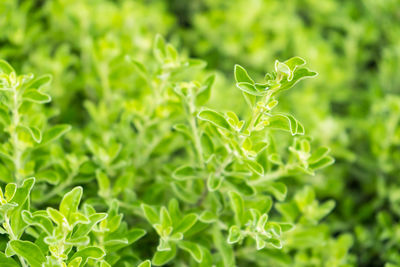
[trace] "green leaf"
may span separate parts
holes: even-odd
[[[3,74],[9,75],[14,72],[15,74],[15,71],[11,65],[7,62],[4,60],[0,60],[0,73],[5,73]]]
[[[285,184],[280,182],[273,182],[265,185],[265,189],[273,194],[275,198],[279,201],[281,201],[285,200],[287,193],[287,188]]]
[[[297,68],[294,72],[291,80],[283,79],[281,82],[281,87],[276,91],[279,92],[289,89],[292,87],[301,80],[308,78],[314,77],[318,75],[318,73],[310,70],[306,68]]]
[[[220,114],[212,110],[206,109],[208,110],[203,110],[199,112],[198,117],[201,120],[207,121],[216,126],[223,129],[227,130],[231,130],[231,128],[229,124],[224,117]]]
[[[142,262],[136,267],[151,267],[151,261],[149,260],[146,260]]]
[[[235,218],[239,225],[241,225],[245,222],[244,213],[244,202],[242,198],[238,193],[231,191],[230,193],[229,191],[230,202],[233,210],[235,214]]]
[[[153,51],[155,58],[161,63],[163,62],[166,57],[166,46],[164,38],[159,34],[157,34],[154,42]]]
[[[327,167],[327,166],[332,165],[335,161],[333,157],[329,156],[324,156],[324,157],[313,163],[308,166],[312,169],[315,170]]]
[[[231,246],[227,243],[225,238],[222,235],[220,231],[217,227],[214,226],[213,231],[213,238],[214,244],[216,248],[220,254],[222,258],[224,267],[229,267],[236,266],[235,262],[235,258],[232,246]]]
[[[237,64],[236,64],[234,68],[234,76],[237,84],[238,83],[243,83],[241,82],[252,84],[250,85],[254,85],[254,82],[250,77],[245,69],[241,66]]]
[[[198,244],[192,242],[184,241],[180,241],[178,244],[179,247],[184,250],[188,252],[193,258],[193,259],[199,263],[201,262],[203,258],[203,254],[201,249]]]
[[[108,198],[110,194],[110,182],[108,177],[105,173],[100,170],[97,170],[96,173],[96,178],[99,190],[98,195],[104,198]]]
[[[222,184],[222,183],[224,179],[223,177],[217,177],[213,174],[210,174],[207,180],[207,186],[209,191],[212,192],[218,190]]]
[[[30,193],[32,189],[35,182],[35,178],[31,177],[24,180],[22,186],[17,189],[12,200],[12,202],[16,203],[18,206],[12,210],[10,218],[11,220],[11,227],[16,237],[20,237],[24,231],[26,224],[23,220],[21,215],[23,210],[28,210],[30,205],[29,199],[30,197]]]
[[[160,222],[160,218],[156,211],[155,211],[153,207],[150,206],[143,203],[142,205],[141,203],[141,207],[147,220],[152,224],[156,224]]]
[[[39,181],[45,181],[53,185],[54,185],[58,184],[60,180],[60,176],[58,172],[51,170],[43,170],[43,171],[36,173],[36,179]]]
[[[252,171],[256,174],[261,176],[264,175],[264,169],[261,164],[257,163],[259,162],[248,160],[243,161],[246,163],[246,164],[251,170]]]
[[[275,114],[269,118],[268,121],[269,121],[268,128],[275,129],[277,129],[289,132],[294,136],[295,135],[304,135],[305,131],[304,132],[304,128],[292,115],[288,114]]]
[[[42,144],[48,143],[59,138],[66,133],[71,130],[71,126],[66,124],[60,124],[55,126],[44,132],[43,136],[43,140]]]
[[[60,204],[59,210],[67,219],[70,224],[72,219],[73,214],[77,212],[81,199],[83,190],[82,187],[78,186],[73,189],[69,192],[65,194]]]
[[[23,94],[23,98],[24,100],[36,103],[42,104],[47,103],[51,101],[51,97],[50,96],[35,89],[28,89],[30,90],[26,90]]]
[[[227,241],[228,244],[233,244],[238,242],[242,239],[242,235],[239,227],[234,225],[235,226],[231,226],[229,230],[229,233]]]
[[[160,266],[165,264],[175,258],[176,254],[176,246],[175,244],[171,244],[171,249],[168,251],[157,251],[154,255],[152,260],[152,264],[156,266]]]
[[[79,257],[82,258],[82,265],[83,267],[86,263],[88,259],[101,260],[106,254],[104,250],[98,247],[93,246],[89,246],[78,251],[73,255],[70,261],[70,262]]]
[[[172,177],[175,179],[180,180],[189,180],[202,178],[201,168],[190,166],[180,166],[172,173]]]
[[[4,196],[7,201],[10,202],[13,198],[16,192],[17,188],[16,184],[14,183],[8,183],[5,188]]]
[[[146,234],[146,231],[142,229],[138,228],[132,228],[134,229],[130,229],[127,235],[128,243],[131,244],[135,242],[141,238]]]
[[[160,221],[164,228],[165,229],[172,226],[172,220],[167,209],[164,207],[162,207],[160,211]]]
[[[46,259],[41,250],[37,245],[31,242],[27,241],[15,240],[11,240],[9,243],[12,250],[19,256],[23,258],[27,261],[30,266],[35,267],[41,267],[44,262],[46,262]]]
[[[242,91],[248,94],[255,96],[263,96],[267,94],[267,91],[261,91],[257,90],[257,88],[252,84],[245,82],[241,82],[236,84],[236,86]]]
[[[74,260],[70,261],[68,265],[66,266],[69,267],[79,267],[82,261],[82,258],[80,257],[75,258]]]
[[[46,210],[49,216],[56,224],[60,226],[63,225],[68,225],[68,223],[67,219],[62,213],[55,209],[50,207],[49,206]]]
[[[215,78],[215,74],[214,74],[210,76],[204,81],[202,86],[198,92],[196,98],[196,104],[199,106],[204,105],[209,99],[210,98],[212,85],[214,84]]]
[[[255,189],[246,182],[246,180],[240,178],[228,176],[224,178],[228,183],[228,184],[232,186],[235,190],[243,195],[247,196],[251,196],[255,194]]]
[[[28,130],[35,142],[40,143],[42,139],[42,135],[40,130],[37,127],[31,126],[26,128],[28,129]]]
[[[196,222],[197,220],[197,215],[193,213],[192,213],[185,215],[176,227],[174,227],[174,229],[173,233],[184,233],[190,229]]]
[[[107,218],[108,214],[106,213],[96,213],[88,216],[89,222],[90,223],[80,225],[74,233],[73,236],[74,237],[84,236],[88,234],[96,224],[102,221]]]
[[[35,79],[27,85],[27,88],[30,89],[34,89],[38,90],[47,85],[51,83],[52,77],[51,75],[47,74],[42,76],[41,76]]]
[[[2,252],[0,252],[0,266],[3,267],[19,267],[20,265],[10,257],[8,257]]]
[[[52,235],[53,228],[54,228],[52,223],[48,217],[44,215],[40,214],[32,214],[28,211],[26,210],[22,212],[22,217],[25,222],[31,226],[35,226],[39,227],[48,235]]]
[[[308,162],[312,164],[313,163],[318,161],[325,156],[327,156],[330,151],[331,150],[327,147],[320,147],[314,152],[313,152],[311,156],[308,160]]]

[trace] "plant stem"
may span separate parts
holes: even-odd
[[[12,122],[11,133],[10,131],[12,141],[13,149],[13,154],[14,172],[15,178],[17,182],[21,180],[22,178],[19,173],[22,166],[21,165],[21,157],[24,151],[20,149],[19,144],[17,129],[18,126],[20,122],[20,117],[18,109],[19,109],[19,95],[17,90],[15,86],[12,89],[13,96],[12,113]]]
[[[4,219],[3,227],[7,232],[9,236],[11,241],[14,240],[18,240],[18,239],[15,235],[11,227],[9,218],[6,212]],[[20,256],[18,256],[20,262],[23,267],[28,267],[28,266],[24,259]]]
[[[64,182],[59,184],[55,187],[47,194],[41,198],[38,202],[38,204],[41,204],[46,202],[54,196],[60,193],[61,192],[72,183],[73,178],[77,175],[76,174],[75,172],[72,172],[67,178]]]

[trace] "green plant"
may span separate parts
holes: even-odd
[[[239,243],[258,248],[282,249],[295,228],[301,225],[316,225],[333,207],[333,202],[329,201],[320,206],[313,198],[296,195],[295,199],[303,218],[298,222],[290,204],[276,204],[271,196],[279,202],[285,200],[287,193],[286,184],[275,180],[289,175],[314,174],[315,170],[330,165],[333,161],[327,148],[320,148],[311,154],[309,138],[301,137],[305,132],[304,127],[292,115],[272,111],[277,107],[279,93],[292,87],[300,80],[317,74],[304,67],[305,61],[297,57],[282,62],[276,61],[274,70],[260,83],[254,82],[243,67],[235,65],[236,85],[243,93],[251,111],[247,120],[242,120],[232,111],[222,113],[203,106],[210,97],[215,75],[210,75],[201,82],[188,78],[205,67],[204,63],[178,54],[174,47],[158,36],[155,41],[154,54],[158,62],[152,72],[136,60],[129,59],[151,90],[150,100],[158,100],[146,114],[134,112],[122,105],[120,111],[139,128],[137,132],[127,129],[116,135],[111,143],[100,144],[97,138],[105,138],[87,132],[86,146],[93,162],[79,151],[72,152],[64,159],[57,159],[64,148],[60,141],[50,144],[71,128],[63,125],[49,126],[38,123],[33,114],[35,106],[29,102],[40,103],[49,102],[51,97],[41,91],[41,86],[50,80],[49,75],[35,79],[31,76],[17,76],[13,68],[4,61],[1,62],[1,84],[5,98],[3,105],[3,123],[9,137],[5,139],[3,158],[10,161],[11,177],[15,177],[15,183],[9,183],[1,194],[3,229],[2,233],[9,236],[2,259],[8,264],[18,265],[10,256],[16,255],[22,266],[107,266],[119,264],[121,257],[120,250],[129,246],[144,235],[145,231],[139,228],[129,229],[117,207],[122,206],[130,217],[143,216],[159,235],[159,242],[152,259],[154,266],[163,265],[171,261],[185,261],[206,266],[215,263],[229,266],[249,259],[234,256],[234,244]],[[154,158],[166,158],[167,168],[153,169],[151,174],[163,177],[170,176],[167,188],[162,188],[163,180],[154,179],[149,189],[160,193],[160,199],[170,199],[167,207],[153,198],[153,206],[146,203],[147,198],[127,199],[125,193],[134,191],[120,187],[130,179],[132,171],[126,162],[132,162],[136,165],[135,175],[151,175],[143,171]],[[74,183],[85,183],[82,178],[91,180],[96,177],[98,192],[79,209],[83,191],[80,185],[66,192]],[[122,151],[123,134],[149,144],[155,139],[159,143],[153,146],[144,145]],[[294,140],[285,153],[281,153],[283,147],[277,145],[275,138],[280,129]],[[155,151],[165,139],[175,144],[169,153],[178,150],[180,155],[170,162],[170,154]],[[58,209],[51,207],[41,210],[37,208],[47,204],[58,196],[62,196]],[[35,186],[35,178],[25,178],[26,174],[40,177],[44,184]],[[93,204],[109,210],[104,213],[96,213]],[[94,116],[97,107],[88,102],[86,106]],[[39,115],[46,122],[46,110],[41,108]],[[285,216],[270,213],[272,206]],[[174,116],[168,118],[159,111],[163,109]],[[31,198],[32,187],[36,191],[39,198]],[[101,127],[102,121],[94,121],[94,126]],[[217,253],[211,254],[209,249],[215,246]],[[120,102],[120,98],[115,98],[107,103]],[[109,177],[121,176],[113,183]],[[118,120],[118,124],[125,125],[126,119]],[[150,120],[158,121],[157,125],[146,123]],[[141,266],[149,265],[149,261],[142,261]],[[146,158],[133,158],[139,153]],[[34,165],[26,173],[28,163]],[[182,142],[188,142],[189,146],[181,147]],[[214,241],[214,245],[207,240],[207,235]],[[144,182],[152,177],[143,176]],[[39,152],[43,157],[35,157]]]

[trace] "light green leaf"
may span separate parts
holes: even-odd
[[[15,240],[11,240],[9,243],[12,250],[19,256],[23,258],[27,261],[30,266],[35,267],[41,267],[44,262],[46,262],[46,259],[41,250],[37,245],[31,242],[27,241]]]
[[[160,266],[165,264],[175,258],[176,254],[176,246],[175,244],[171,244],[171,249],[168,251],[157,251],[154,255],[152,260],[152,264],[156,266]]]
[[[71,130],[71,126],[66,124],[60,124],[55,126],[44,132],[43,136],[43,140],[42,144],[48,143],[59,138],[66,133]]]
[[[197,220],[197,215],[193,213],[192,213],[185,215],[176,227],[174,227],[174,229],[173,233],[184,233],[190,229],[196,222]]]
[[[52,77],[51,75],[47,74],[42,76],[41,76],[35,79],[27,85],[27,88],[30,89],[34,89],[38,90],[47,85],[51,83]]]
[[[11,65],[7,62],[4,60],[0,60],[0,73],[5,73],[3,74],[9,75],[14,72],[15,74],[15,71]]]
[[[189,180],[202,178],[201,168],[190,166],[180,166],[172,173],[172,177],[175,179],[180,180]]]
[[[229,267],[236,266],[235,262],[235,258],[232,246],[231,246],[227,243],[225,238],[222,235],[219,229],[215,226],[214,225],[213,232],[213,238],[214,244],[216,248],[220,254],[222,258],[224,267]]]
[[[146,260],[142,262],[136,267],[151,267],[151,261],[149,260]]]
[[[229,195],[232,208],[235,214],[235,218],[239,225],[241,225],[245,222],[244,213],[244,202],[242,198],[238,193],[232,191],[228,193],[230,194]]]
[[[214,74],[210,76],[203,82],[203,84],[197,94],[196,99],[196,104],[199,106],[204,105],[208,100],[210,98],[212,85],[214,84],[215,78],[215,74]]]
[[[257,163],[259,162],[248,160],[243,161],[246,163],[246,164],[251,170],[252,171],[256,174],[261,176],[264,175],[264,169],[261,164]]]
[[[235,76],[236,83],[241,83],[243,82],[248,83],[252,85],[254,85],[254,82],[250,77],[245,69],[241,66],[237,64],[236,64],[234,68],[234,78]]]
[[[242,235],[239,227],[234,225],[235,226],[231,226],[229,230],[229,233],[227,241],[228,244],[233,244],[238,242],[242,239]]]
[[[143,203],[142,205],[141,203],[141,207],[147,220],[152,224],[156,224],[160,222],[160,218],[159,216],[153,207],[150,206]]]
[[[16,192],[17,188],[16,184],[14,183],[8,183],[5,188],[4,196],[8,203],[9,202],[13,199],[13,198]]]
[[[179,247],[184,250],[188,252],[193,258],[193,259],[199,263],[201,262],[203,258],[203,254],[201,249],[198,244],[192,242],[184,241],[180,241],[178,244]]]
[[[239,89],[248,94],[255,96],[263,96],[267,94],[267,91],[261,91],[257,90],[257,88],[252,84],[245,82],[239,82],[241,83],[237,83],[236,85]]]
[[[213,174],[210,174],[207,180],[207,186],[209,191],[212,192],[218,190],[222,184],[222,183],[224,179],[223,177],[217,177]]]
[[[163,62],[166,57],[166,46],[164,38],[159,34],[157,34],[154,42],[153,51],[155,58],[161,63]]]
[[[36,127],[32,126],[27,127],[28,130],[35,142],[40,143],[42,139],[42,134],[40,130]]]
[[[287,190],[287,188],[285,184],[280,182],[271,182],[273,183],[266,184],[265,187],[266,190],[272,193],[277,200],[282,201],[286,198]]]
[[[323,157],[317,161],[309,165],[310,168],[314,170],[315,170],[327,167],[327,166],[332,165],[335,161],[333,157],[329,156],[325,156]]]
[[[220,128],[227,130],[231,130],[231,128],[229,124],[224,117],[220,114],[212,110],[206,109],[208,110],[203,110],[199,112],[198,117],[201,120],[207,121]]]
[[[96,173],[96,178],[99,190],[98,195],[104,198],[108,198],[110,194],[110,183],[109,179],[105,173],[100,170],[97,170]]]
[[[82,187],[78,186],[73,189],[69,192],[65,194],[60,204],[59,210],[67,219],[71,224],[71,221],[73,214],[77,212],[81,199],[83,190]]]
[[[10,257],[8,257],[2,252],[0,252],[0,266],[3,267],[20,267],[20,265],[14,260]]]
[[[98,247],[92,246],[88,246],[90,247],[86,247],[76,252],[72,257],[70,261],[70,262],[79,257],[82,258],[82,263],[80,263],[84,266],[89,258],[90,259],[98,260],[102,259],[105,255],[106,254],[104,250]]]
[[[42,104],[47,103],[51,101],[51,99],[50,95],[46,94],[35,89],[28,89],[30,90],[26,90],[23,94],[23,98],[24,100],[36,103],[38,103]]]
[[[49,206],[46,210],[49,216],[56,224],[60,226],[63,225],[68,225],[68,223],[67,219],[62,213],[55,209],[50,207]]]
[[[80,257],[75,258],[74,260],[70,261],[68,265],[66,266],[69,267],[79,267],[82,261],[82,258]]]

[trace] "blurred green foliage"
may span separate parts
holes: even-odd
[[[52,83],[42,80],[39,87],[32,87],[33,76],[21,76],[21,91],[11,94],[10,80],[16,82],[5,62],[1,66],[1,149],[0,180],[5,191],[25,192],[31,198],[11,202],[11,196],[1,196],[1,221],[7,222],[9,218],[21,221],[22,225],[4,224],[5,233],[0,238],[0,262],[14,266],[17,262],[5,256],[19,255],[21,265],[26,261],[34,266],[19,249],[21,245],[54,257],[46,259],[48,266],[64,260],[72,266],[96,266],[150,266],[149,258],[156,266],[168,262],[174,266],[251,266],[400,266],[400,75],[400,4],[398,0],[320,0],[233,0],[152,1],[148,0],[2,0],[0,4],[0,58],[8,61],[18,73],[33,73],[38,76],[51,73]],[[72,228],[59,225],[47,207],[57,208],[64,195],[80,191],[83,186],[82,207],[75,212],[89,218],[109,214],[84,231],[91,239],[64,246],[73,235]],[[295,88],[267,101],[255,83],[271,88],[281,81],[275,74],[288,75],[296,70],[273,64],[277,58],[282,63],[296,55],[306,59],[309,66],[320,74],[315,79],[297,84]],[[259,107],[275,109],[267,115],[276,118],[259,126],[260,133],[244,133],[252,119],[259,123],[257,112]],[[58,243],[45,238],[48,233],[32,223],[34,216],[44,216],[55,232],[63,232]],[[333,165],[314,173],[312,166],[321,159],[321,168],[332,163],[328,153],[336,159]],[[92,259],[77,253],[86,246],[95,248]],[[251,92],[263,99],[258,107]],[[163,34],[172,45],[155,36]],[[12,238],[4,237],[15,231],[19,233]],[[84,228],[84,218],[75,227]],[[294,136],[301,132],[305,129],[306,136]],[[234,160],[226,156],[235,151]],[[251,138],[242,140],[244,134],[250,134]],[[207,176],[203,181],[192,177]],[[289,222],[295,229],[285,229]],[[13,101],[15,94],[21,103]],[[284,131],[269,131],[274,127]],[[14,207],[14,202],[26,210]],[[28,183],[35,185],[27,190]]]

